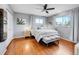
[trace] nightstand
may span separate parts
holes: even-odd
[[[25,31],[24,34],[25,38],[32,36],[29,34],[32,32],[28,31]]]

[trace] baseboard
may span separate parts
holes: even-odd
[[[74,43],[76,43],[72,41],[62,37],[60,38],[63,39]]]
[[[13,37],[13,39],[16,38],[21,38],[26,36],[16,36],[18,37]]]
[[[2,54],[3,56],[7,50],[8,49],[5,49]]]

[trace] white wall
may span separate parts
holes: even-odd
[[[56,24],[54,19],[53,16],[49,16],[51,17],[47,17],[47,22],[46,20],[47,27],[51,27],[52,29],[55,28],[55,24]],[[49,22],[53,23],[50,25]]]
[[[79,35],[78,37],[79,33],[79,20],[78,21],[78,27],[77,32],[78,30],[77,34],[78,40],[79,43]],[[78,15],[79,13],[79,11],[78,9]],[[79,15],[78,16],[78,20],[79,19]]]
[[[24,30],[28,27],[30,26],[30,15],[19,13],[15,13],[14,16],[14,22],[13,20],[14,24],[14,37],[24,37]],[[17,25],[16,20],[17,22],[17,18],[25,19],[26,24],[24,25]]]
[[[7,37],[5,41],[4,42],[0,42],[0,54],[4,54],[4,52],[5,52],[8,45],[11,41],[13,38],[13,13],[11,9],[10,9],[8,5],[6,5],[2,4],[2,6],[0,3],[0,8],[5,9],[3,10],[7,11],[7,15],[8,19],[6,20],[8,20],[7,29],[8,30],[7,33]]]
[[[79,41],[79,35],[78,37],[79,31],[79,25],[78,27],[79,21],[79,8],[76,8],[72,11],[74,11],[74,42],[79,42],[78,39]]]
[[[13,33],[13,15],[8,11],[7,10],[8,18],[7,23],[8,21],[7,26],[7,37],[6,44],[8,47],[8,44],[12,41],[14,33],[13,35],[14,31]]]

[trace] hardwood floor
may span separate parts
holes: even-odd
[[[74,43],[61,39],[59,41],[59,45],[52,44],[48,46],[42,44],[37,42],[34,38],[25,38],[27,39],[23,38],[16,38],[18,39],[14,39],[8,47],[7,49],[8,49],[6,53],[4,54],[7,55],[70,55],[74,54]]]

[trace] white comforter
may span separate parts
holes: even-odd
[[[32,33],[32,35],[34,35],[36,40],[39,42],[41,38],[45,37],[46,36],[55,35],[59,35],[57,31],[55,30],[47,29],[44,29],[40,30],[34,30],[30,33]]]

